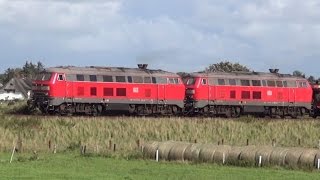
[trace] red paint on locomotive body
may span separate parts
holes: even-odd
[[[181,112],[184,105],[185,87],[180,78],[177,74],[172,73],[160,70],[153,70],[138,68],[96,67],[57,67],[47,69],[34,81],[33,100],[36,105],[45,112],[63,111],[67,110],[72,113],[77,112],[90,112],[93,107],[99,111],[107,110],[129,110],[132,112],[139,111],[139,114],[162,113],[167,114]],[[50,87],[46,89],[37,88],[44,86]]]
[[[280,115],[288,115],[295,108],[299,109],[293,111],[307,111],[311,108],[312,92],[312,88],[306,79],[292,76],[275,73],[258,73],[254,72],[250,73],[239,72],[229,73],[215,72],[217,73],[196,73],[190,74],[190,76],[186,83],[186,107],[191,107],[202,113],[207,113],[211,112],[215,114],[230,114],[237,116],[241,113],[270,113],[269,111],[275,112]]]

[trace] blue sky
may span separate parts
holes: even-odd
[[[309,75],[320,76],[319,66],[320,62],[320,2],[316,0],[245,0],[239,1],[229,0],[87,0],[0,0],[0,59],[1,63],[0,72],[10,67],[18,67],[23,65],[26,60],[35,62],[42,61],[47,67],[63,65],[88,66],[92,65],[105,66],[117,66],[136,67],[136,63],[148,63],[150,68],[167,70],[176,72],[181,71],[189,72],[202,70],[210,64],[226,60],[243,64],[257,71],[265,71],[269,68],[279,68],[282,73],[291,73],[295,70],[300,70]]]

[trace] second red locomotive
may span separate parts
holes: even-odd
[[[222,73],[224,72],[204,73],[195,73],[191,74],[186,83],[186,109],[191,113],[196,113],[210,116],[223,115],[227,117],[237,117],[243,114],[257,114],[263,116],[270,116],[272,117],[279,116],[283,117],[288,116],[295,118],[303,115],[311,110],[312,92],[312,88],[306,79],[289,75],[279,74],[277,70],[271,70],[271,73],[244,72]]]

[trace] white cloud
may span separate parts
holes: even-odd
[[[2,26],[0,39],[10,40],[6,57],[17,57],[9,54],[15,52],[15,48],[19,49],[23,55],[48,59],[57,61],[52,64],[63,64],[63,61],[56,60],[66,54],[67,58],[72,59],[72,53],[85,54],[89,57],[95,58],[95,54],[109,53],[113,55],[115,60],[111,60],[110,64],[118,64],[117,58],[121,57],[124,65],[144,61],[150,62],[153,66],[175,71],[195,71],[222,58],[237,61],[259,70],[264,70],[271,66],[279,66],[289,72],[299,68],[304,71],[316,72],[313,66],[308,66],[301,62],[312,61],[320,57],[318,50],[320,43],[320,23],[319,1],[313,0],[270,0],[262,1],[248,0],[238,1],[230,0],[220,1],[204,0],[200,1],[194,0],[186,2],[181,0],[169,1],[158,1],[153,3],[148,0],[108,0],[81,1],[61,0],[57,1],[51,0],[46,1],[38,0],[22,1],[0,0],[0,25]],[[30,46],[39,51],[32,50],[28,52],[23,49],[30,50]],[[86,61],[82,64],[90,65]]]

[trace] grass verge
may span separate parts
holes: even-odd
[[[38,158],[34,159],[32,155],[24,154],[17,155],[12,163],[9,163],[10,153],[4,153],[0,154],[0,175],[1,179],[87,179],[223,179],[296,179],[318,179],[320,175],[318,171],[307,172],[270,168],[252,168],[228,167],[210,164],[195,164],[177,163],[159,162],[140,160],[126,160],[122,158],[118,159],[99,156],[81,156],[76,153],[68,152],[70,153],[47,154],[39,154]]]

